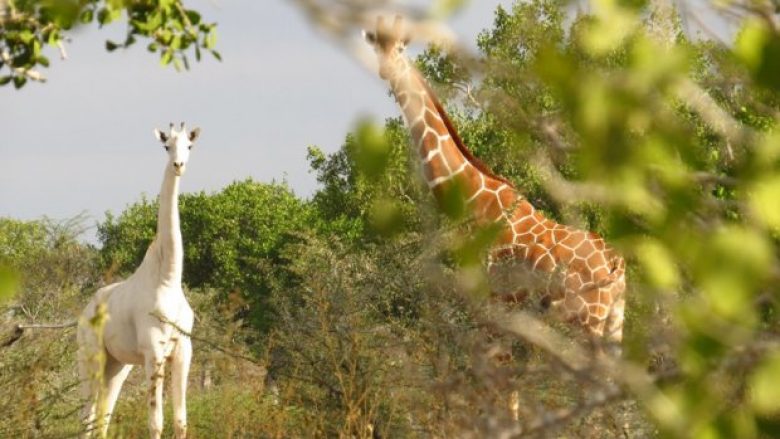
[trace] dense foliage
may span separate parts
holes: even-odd
[[[780,290],[780,137],[776,129],[780,107],[780,33],[772,22],[773,12],[750,14],[733,47],[687,39],[667,3],[604,2],[595,14],[567,21],[564,6],[552,0],[532,0],[497,9],[493,26],[479,36],[476,56],[431,47],[416,61],[445,101],[467,146],[498,173],[510,179],[531,202],[557,221],[600,232],[628,258],[629,270],[625,358],[606,360],[593,353],[579,332],[527,304],[518,328],[507,324],[505,315],[488,305],[483,261],[492,233],[474,229],[465,217],[441,214],[418,176],[417,163],[402,121],[392,118],[380,126],[361,120],[337,153],[327,155],[314,146],[309,151],[310,165],[321,186],[310,200],[301,200],[284,185],[239,181],[216,193],[182,194],[181,213],[186,256],[184,279],[198,316],[191,413],[198,413],[192,432],[202,436],[494,437],[500,434],[577,437],[774,437],[780,434]],[[98,283],[129,274],[140,261],[155,231],[156,202],[142,199],[117,216],[109,214],[99,226],[99,251],[56,236],[54,223],[0,222],[0,265],[21,274],[19,293],[11,303],[16,311],[41,306],[40,318],[61,319],[78,309]],[[58,431],[54,422],[76,403],[66,388],[70,348],[42,335],[5,348],[0,383],[35,403],[30,410],[15,413],[14,422],[46,433]],[[131,391],[120,406],[113,433],[129,437],[145,434],[143,395]],[[53,282],[70,295],[37,297],[35,283]],[[506,408],[511,389],[519,391],[517,422]],[[52,370],[20,366],[37,354]],[[575,367],[568,361],[573,350],[587,360]],[[31,376],[32,386],[17,386],[19,377]],[[504,361],[493,360],[509,345]]]

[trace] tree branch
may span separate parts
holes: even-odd
[[[77,326],[77,320],[65,323],[57,324],[17,324],[14,328],[13,332],[7,340],[3,341],[0,347],[4,348],[9,347],[18,341],[22,336],[26,330],[43,329],[64,329]]]
[[[151,313],[149,314],[156,318],[161,322],[167,324],[174,328],[179,333],[193,340],[203,343],[212,348],[222,353],[235,358],[240,359],[265,368],[265,365],[255,359],[239,353],[230,350],[221,346],[215,342],[204,338],[195,336],[182,328],[175,323],[169,320],[163,316],[156,313]]]

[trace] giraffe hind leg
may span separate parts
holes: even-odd
[[[622,296],[613,303],[608,316],[606,327],[606,340],[608,343],[608,347],[614,356],[619,357],[622,353],[623,330],[624,322],[625,299]]]

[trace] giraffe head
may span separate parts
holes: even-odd
[[[157,129],[154,130],[155,136],[163,145],[169,157],[169,163],[177,176],[183,175],[186,169],[186,165],[194,142],[199,135],[201,129],[197,128],[188,133],[183,121],[178,131],[172,122],[170,125],[170,133],[168,134]]]
[[[404,51],[409,41],[408,35],[403,32],[403,21],[401,16],[396,16],[392,26],[387,26],[383,17],[379,16],[377,20],[376,30],[372,31],[363,31],[363,35],[367,42],[373,46],[378,57],[379,63],[379,73],[381,78],[387,80],[392,80],[394,76],[404,71],[406,63]]]

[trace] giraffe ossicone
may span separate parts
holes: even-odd
[[[534,281],[520,285],[497,286],[494,294],[510,300],[518,300],[527,295],[530,289],[541,290],[546,301],[562,314],[563,319],[578,322],[594,336],[613,342],[612,348],[617,351],[622,340],[625,299],[625,264],[623,259],[596,234],[557,223],[543,216],[521,195],[510,181],[495,174],[469,151],[463,142],[439,100],[425,79],[404,54],[408,38],[403,29],[402,18],[398,15],[390,27],[382,17],[378,17],[375,31],[364,33],[366,41],[372,45],[378,57],[380,77],[388,81],[402,112],[421,163],[423,176],[436,199],[442,203],[448,190],[457,187],[465,196],[468,213],[480,224],[502,223],[502,229],[488,257],[488,264],[492,277],[501,277],[495,272],[508,271]]]
[[[183,122],[177,130],[172,123],[169,134],[155,129],[155,136],[163,145],[168,155],[160,192],[156,235],[146,252],[142,262],[132,275],[123,281],[100,288],[82,312],[77,332],[79,373],[85,403],[82,411],[83,437],[89,437],[96,432],[105,437],[111,416],[122,386],[134,364],[143,366],[149,391],[148,402],[150,438],[157,439],[161,437],[163,426],[163,407],[162,400],[164,369],[167,362],[171,365],[171,390],[175,435],[179,439],[186,437],[186,387],[192,355],[191,339],[180,332],[191,333],[194,320],[194,314],[186,299],[182,288],[183,248],[178,209],[179,180],[185,171],[193,143],[199,135],[199,128],[188,132]],[[102,319],[104,324],[96,324]]]

